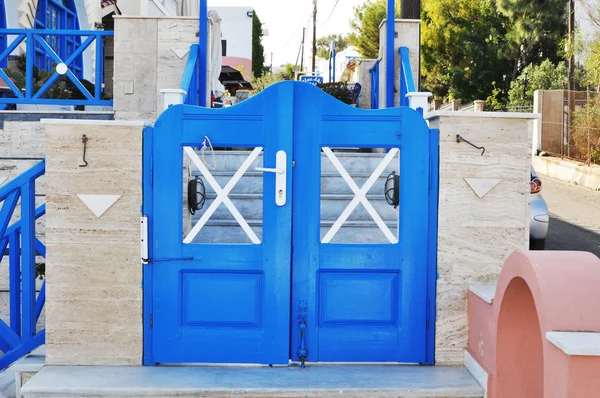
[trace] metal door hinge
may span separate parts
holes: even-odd
[[[153,328],[153,314],[151,314],[153,313],[149,314],[149,322],[150,328]]]

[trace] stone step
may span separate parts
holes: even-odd
[[[230,194],[228,196],[241,214],[246,219],[262,219],[263,209],[263,197],[259,194]],[[322,198],[320,212],[320,219],[326,221],[335,221],[349,204],[354,197],[350,195],[323,195]],[[395,209],[386,202],[384,196],[376,196],[368,197],[370,203],[384,221],[395,222],[398,218],[398,208]],[[370,221],[372,218],[364,206],[360,203],[350,215],[348,220],[353,221]],[[212,220],[234,220],[230,211],[224,204],[220,204],[210,218]],[[214,201],[216,195],[212,193],[208,193],[204,207],[192,217],[193,223],[200,219],[204,213]]]
[[[483,390],[464,367],[441,367],[378,365],[309,365],[304,370],[296,366],[270,368],[261,366],[247,367],[236,366],[198,367],[175,367],[55,366],[45,367],[20,390],[25,398],[65,397],[258,397],[337,397],[452,398],[483,398]]]
[[[351,152],[337,152],[334,153],[340,162],[351,176],[355,173],[367,173],[370,175],[380,163],[386,154],[353,153]],[[215,156],[213,157],[209,150],[204,152],[204,159],[207,165],[212,166],[216,165],[214,172],[235,172],[246,159],[251,151],[215,151]],[[331,172],[338,173],[338,171],[324,153],[321,154],[321,172],[326,173]],[[397,157],[388,165],[383,174],[387,175],[394,170],[398,173],[399,163],[399,156],[395,156]],[[256,167],[275,167],[274,164],[263,165],[263,157],[261,154],[247,171],[254,171]],[[196,151],[198,156],[202,158],[200,151]],[[192,162],[192,170],[196,169]]]

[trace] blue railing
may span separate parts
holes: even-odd
[[[104,37],[113,36],[114,32],[110,31],[57,30],[35,29],[0,29],[0,36],[16,36],[12,42],[0,55],[0,64],[6,61],[11,53],[24,42],[26,46],[26,68],[23,78],[22,87],[18,87],[5,71],[0,68],[0,76],[6,83],[11,91],[6,97],[0,99],[0,104],[78,105],[112,106],[112,100],[103,99],[104,65]],[[72,66],[90,45],[95,42],[96,52],[94,89],[90,92],[72,70]],[[42,85],[36,89],[34,62],[36,54],[36,47],[50,58],[56,66]],[[61,58],[51,46],[52,38],[58,36],[81,37],[82,43],[65,59]],[[83,95],[84,99],[72,98],[44,98],[52,87],[59,81],[71,82],[74,87]]]
[[[330,44],[329,57],[329,82],[335,82],[336,78],[335,71],[336,73],[336,56],[337,54],[335,48],[335,40],[332,40]]]
[[[409,49],[406,47],[399,47],[400,59],[400,106],[409,106],[409,100],[406,95],[411,92],[416,92],[416,90],[409,55]]]
[[[37,178],[44,174],[46,162],[42,161],[19,176],[0,187],[0,201],[2,205],[0,212],[0,262],[8,249],[9,265],[9,306],[10,314],[9,324],[0,318],[0,351],[4,352],[0,357],[0,371],[45,342],[45,328],[37,333],[36,326],[45,302],[45,280],[36,298],[36,255],[46,257],[46,249],[44,245],[36,236],[36,220],[45,214],[46,209],[45,204],[35,208],[35,183]],[[9,225],[13,218],[20,198],[20,217]]]
[[[183,103],[190,105],[200,105],[199,101],[200,97],[199,93],[200,89],[198,77],[198,48],[198,44],[193,44],[190,48],[189,56],[185,67],[180,87],[180,89],[186,92],[183,97]]]
[[[369,70],[371,77],[371,109],[379,109],[379,83],[380,79],[379,66],[380,60],[377,60],[373,66]]]

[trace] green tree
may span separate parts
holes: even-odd
[[[530,106],[533,104],[533,96],[535,90],[565,89],[568,85],[568,69],[563,61],[555,65],[549,60],[544,60],[540,65],[529,65],[524,68],[522,73],[511,84],[509,94],[509,107]]]
[[[561,58],[560,44],[567,32],[567,3],[563,0],[497,0],[498,9],[507,17],[509,22],[507,35],[508,43],[506,54],[512,61],[512,80],[519,76],[526,66],[532,64],[538,64],[547,59],[556,64]]]
[[[594,87],[600,93],[600,37],[590,43],[587,49],[587,52],[584,61],[585,77],[586,83]]]
[[[258,78],[264,75],[266,69],[264,63],[265,63],[264,48],[262,44],[263,31],[262,30],[262,24],[257,14],[254,10],[252,18],[252,67],[253,75]]]
[[[377,59],[379,52],[379,40],[380,32],[379,27],[381,23],[387,16],[387,0],[367,0],[365,3],[354,8],[354,14],[353,18],[350,22],[352,33],[349,38],[350,44],[356,47],[362,57],[366,58]],[[398,18],[400,14],[400,1],[396,0],[395,17]]]
[[[317,39],[317,56],[324,59],[329,59],[329,53],[332,40],[335,40],[335,46],[336,52],[340,52],[346,49],[349,45],[349,37],[347,34],[346,36],[339,34],[330,34],[330,35]]]
[[[466,102],[477,99],[485,99],[494,91],[497,101],[504,101],[509,83],[505,76],[511,73],[511,65],[503,54],[506,47],[506,27],[507,19],[497,10],[494,0],[423,0],[422,7],[421,47],[423,86],[437,97],[446,97],[459,98]]]

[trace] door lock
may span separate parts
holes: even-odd
[[[258,171],[273,173],[275,174],[275,201],[278,206],[283,206],[286,204],[287,162],[287,156],[285,151],[281,150],[276,153],[276,163],[275,168],[256,167],[255,170]]]

